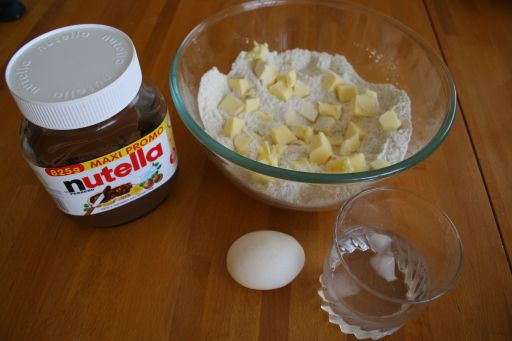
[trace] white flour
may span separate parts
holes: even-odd
[[[230,149],[234,149],[232,139],[224,136],[223,127],[226,120],[230,116],[218,108],[219,103],[225,95],[231,93],[227,79],[231,77],[245,77],[255,91],[255,96],[260,99],[260,111],[271,114],[275,119],[271,122],[265,122],[257,118],[254,113],[241,113],[238,117],[245,121],[244,131],[252,134],[256,133],[268,139],[270,129],[285,122],[285,115],[289,108],[299,111],[309,103],[323,102],[339,104],[335,93],[325,91],[321,85],[324,72],[329,69],[340,75],[346,82],[356,85],[360,94],[367,89],[377,92],[380,107],[379,114],[373,117],[356,119],[349,114],[349,103],[342,104],[342,117],[337,120],[331,133],[332,137],[342,136],[349,121],[354,121],[367,131],[367,135],[358,151],[364,153],[368,162],[378,158],[394,163],[404,160],[411,134],[410,100],[406,93],[390,84],[370,84],[357,75],[352,67],[343,56],[298,49],[281,52],[271,52],[265,57],[266,61],[274,65],[281,74],[294,68],[297,72],[297,79],[307,84],[310,89],[310,95],[305,98],[293,97],[285,102],[276,98],[262,85],[253,72],[253,61],[246,60],[246,52],[241,52],[233,64],[229,75],[224,75],[214,67],[202,76],[198,97],[200,114],[205,130],[215,139]],[[272,201],[285,201],[290,207],[312,208],[330,205],[346,199],[360,190],[364,184],[324,185],[317,185],[281,180],[262,184],[251,177],[251,172],[236,166],[226,169],[245,185]],[[279,160],[279,167],[293,169],[297,169],[293,162],[308,156],[309,146],[300,141],[288,146]],[[403,124],[397,132],[387,134],[383,131],[378,120],[378,116],[392,107]],[[298,170],[313,172],[321,172],[321,167],[312,164]],[[256,140],[250,146],[249,157],[256,159]],[[324,118],[320,116],[312,126],[321,124]]]

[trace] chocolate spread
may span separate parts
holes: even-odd
[[[163,96],[147,83],[143,83],[137,97],[124,109],[116,115],[107,120],[95,125],[84,128],[72,130],[51,130],[37,126],[26,120],[21,124],[22,146],[25,150],[28,161],[38,167],[52,168],[68,166],[84,162],[110,153],[130,144],[148,134],[162,123],[166,116],[167,108]],[[167,196],[174,182],[175,176],[144,196],[108,211],[82,216],[68,215],[75,220],[87,224],[98,226],[107,226],[118,225],[134,219],[152,210]],[[96,206],[95,200],[103,193],[104,197],[101,203],[107,203],[116,197],[128,193],[133,185],[130,183],[112,188],[108,186],[101,192],[92,196],[89,201]],[[147,181],[152,183],[160,181],[162,174],[157,174],[154,178]]]
[[[90,197],[89,201],[93,204],[96,205],[109,202],[130,192],[131,187],[132,189],[132,185],[131,183],[127,183],[113,188],[110,186],[106,186],[104,190],[100,193],[94,195]],[[98,198],[103,195],[102,201],[98,202],[97,203]]]

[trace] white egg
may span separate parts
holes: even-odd
[[[227,267],[228,271],[235,281],[244,286],[251,289],[264,290],[276,289],[284,286],[291,282],[300,272],[304,266],[305,256],[302,246],[292,237],[281,232],[264,230],[249,233],[236,240],[231,246],[227,254]]]

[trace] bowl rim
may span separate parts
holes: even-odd
[[[452,128],[457,108],[457,98],[455,85],[450,72],[441,56],[421,37],[411,29],[397,20],[391,17],[369,8],[339,0],[255,0],[229,7],[220,11],[201,22],[191,30],[181,43],[172,62],[169,76],[170,92],[178,113],[186,127],[199,141],[203,146],[225,159],[241,167],[263,174],[282,179],[300,182],[322,184],[337,184],[374,181],[392,176],[413,167],[425,159],[437,149],[445,139]],[[438,64],[445,75],[448,82],[450,95],[450,102],[443,122],[435,136],[421,149],[411,156],[399,162],[383,168],[353,173],[322,173],[306,172],[271,166],[241,155],[218,142],[205,131],[195,120],[188,111],[179,89],[178,76],[178,66],[184,51],[197,34],[210,25],[218,22],[227,17],[244,12],[274,6],[290,5],[312,4],[343,9],[372,15],[400,30],[423,49],[427,56],[434,64]]]

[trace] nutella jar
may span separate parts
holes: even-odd
[[[134,45],[128,36],[115,28],[101,25],[76,25],[51,31],[27,43],[11,59],[6,70],[6,79],[8,86],[24,117],[21,126],[21,146],[28,163],[61,210],[79,222],[99,226],[110,226],[125,223],[147,213],[163,201],[171,189],[177,167],[177,155],[165,99],[158,90],[143,80]]]

